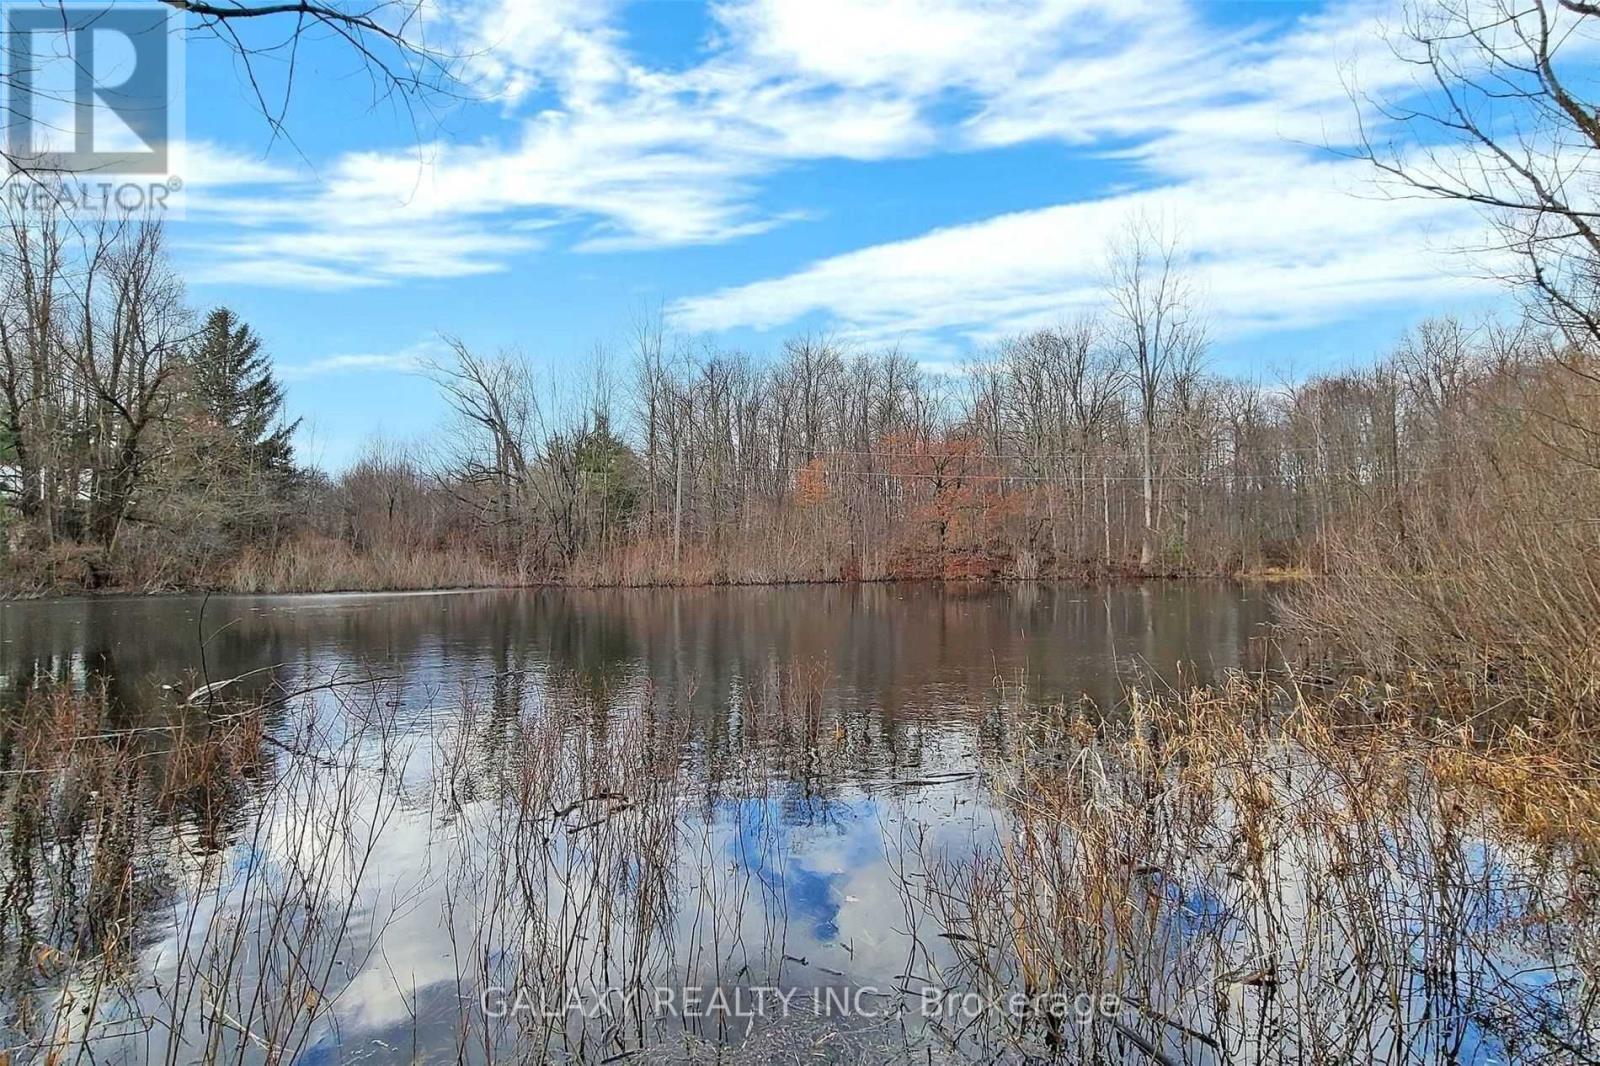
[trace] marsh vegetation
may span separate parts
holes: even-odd
[[[13,1062],[116,1061],[899,1061],[1586,1061],[1594,1056],[1594,817],[1600,789],[1585,721],[1511,708],[1483,688],[1263,672],[1246,626],[1180,675],[1137,668],[1105,679],[1012,669],[1014,649],[958,688],[932,677],[893,715],[878,700],[912,677],[876,676],[875,659],[805,655],[816,644],[755,645],[701,674],[621,670],[576,649],[545,649],[512,669],[444,671],[425,639],[399,658],[357,669],[336,645],[224,685],[144,685],[39,677],[5,716],[4,1043]],[[330,622],[398,635],[395,620],[456,597],[381,601],[401,613],[360,622],[360,601],[330,607]],[[1016,605],[993,593],[953,603],[952,621]],[[1138,630],[1154,622],[1125,591],[1114,614]],[[600,604],[661,603],[684,593],[609,593]],[[618,632],[592,622],[567,626],[614,650]],[[641,661],[673,661],[689,649],[643,643]]]

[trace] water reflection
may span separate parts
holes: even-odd
[[[1020,705],[1089,696],[1110,708],[1135,673],[1200,676],[1250,663],[1271,609],[1260,594],[1225,585],[1151,584],[1107,589],[891,586],[75,601],[0,605],[0,672],[12,704],[49,680],[80,689],[104,685],[106,722],[89,735],[198,714],[200,730],[246,698],[272,697],[259,749],[234,757],[157,754],[177,768],[142,784],[115,743],[98,756],[88,800],[68,800],[83,746],[36,751],[37,720],[5,745],[9,810],[37,805],[39,824],[8,834],[6,954],[17,961],[6,1003],[6,1044],[46,1057],[87,1037],[101,1061],[527,1061],[553,1057],[609,1062],[626,1055],[710,1062],[730,1044],[757,1058],[825,1044],[827,1058],[884,1061],[890,1035],[897,1054],[928,1062],[984,1052],[986,1032],[957,1047],[909,1022],[922,988],[965,981],[960,947],[918,893],[936,859],[995,847],[1006,812],[995,802],[987,775],[1031,744]],[[547,1001],[614,988],[869,989],[877,1008],[777,1024],[636,1008],[613,1017],[490,1015],[478,1006],[490,990],[534,990]],[[98,903],[105,920],[74,920],[120,862],[140,876]],[[228,765],[228,790],[191,789],[181,774],[212,763]],[[240,677],[217,705],[183,706],[198,681]],[[218,751],[236,752],[250,739],[226,737]]]
[[[21,1061],[58,1061],[83,1049],[108,1062],[461,1061],[1171,1061],[1474,1061],[1591,1057],[1594,923],[1584,853],[1556,840],[1535,844],[1496,830],[1494,808],[1463,801],[1459,783],[1509,769],[1401,722],[1347,735],[1306,706],[1275,728],[1253,688],[1137,706],[1127,726],[1004,698],[982,714],[907,722],[897,751],[801,667],[752,678],[723,711],[725,743],[713,746],[680,705],[647,688],[607,694],[557,673],[503,705],[497,680],[466,688],[448,713],[429,715],[397,698],[403,681],[311,690],[275,711],[267,738],[225,706],[171,707],[167,745],[106,729],[60,693],[18,709],[29,728],[9,737],[0,951],[9,962],[2,1036]]]
[[[10,698],[44,678],[82,686],[92,676],[107,680],[121,705],[140,709],[160,702],[161,685],[285,668],[317,676],[357,662],[407,678],[401,698],[418,707],[462,680],[528,678],[555,671],[610,692],[646,681],[667,695],[695,691],[694,708],[711,726],[743,680],[781,666],[825,663],[838,698],[892,722],[968,710],[1003,682],[1027,674],[1044,697],[1087,695],[1111,705],[1130,673],[1146,668],[1171,677],[1181,664],[1203,676],[1250,662],[1252,645],[1272,616],[1267,593],[1218,583],[1149,583],[1097,589],[1044,585],[1005,588],[914,585],[814,586],[672,590],[556,590],[372,596],[184,597],[0,603],[0,683]]]

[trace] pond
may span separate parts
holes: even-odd
[[[1541,951],[1499,941],[1505,916],[1525,931],[1565,875],[1475,826],[1441,825],[1433,787],[1397,763],[1405,788],[1355,789],[1339,744],[1196,730],[1158,700],[1262,668],[1275,614],[1270,593],[1221,583],[1153,583],[1109,587],[805,586],[744,589],[478,592],[434,595],[111,599],[0,605],[0,673],[13,714],[4,735],[3,1037],[13,1061],[60,1061],[83,1050],[111,1062],[866,1061],[1316,1059],[1321,1031],[1347,1058],[1494,1060],[1512,1047],[1495,1011],[1517,1013],[1516,1039],[1576,1042],[1555,1001],[1570,955],[1544,925]],[[1401,902],[1420,885],[1454,893],[1448,919]],[[1535,979],[1487,982],[1488,967],[1529,960]]]
[[[1045,585],[1004,588],[920,585],[794,586],[668,590],[552,590],[435,594],[75,599],[0,603],[0,684],[11,697],[43,676],[82,686],[90,675],[107,680],[117,702],[133,709],[161,701],[163,684],[251,675],[256,689],[283,675],[314,676],[360,667],[402,678],[400,697],[410,705],[428,705],[440,690],[467,680],[533,680],[557,674],[612,687],[646,682],[675,695],[692,689],[697,726],[713,730],[733,686],[778,667],[818,666],[838,699],[879,720],[890,734],[902,722],[970,721],[975,710],[989,705],[998,680],[1014,684],[1026,675],[1046,697],[1088,695],[1112,705],[1126,682],[1148,670],[1175,679],[1180,668],[1204,676],[1245,664],[1272,618],[1271,593],[1223,583],[1173,582],[1091,589]]]

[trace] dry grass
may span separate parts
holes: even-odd
[[[761,796],[786,739],[816,731],[816,692],[772,694],[794,718],[752,731],[732,758],[690,760],[689,715],[645,689],[612,692],[558,677],[540,699],[506,701],[504,692],[467,685],[456,702],[399,730],[381,687],[319,684],[226,705],[198,707],[173,700],[173,726],[110,729],[111,705],[101,693],[39,692],[5,723],[14,765],[6,773],[0,955],[15,962],[3,985],[9,1053],[49,1063],[89,1054],[136,1062],[288,1062],[336,1023],[337,1004],[360,974],[384,973],[387,987],[405,979],[380,954],[412,946],[386,937],[391,922],[422,907],[433,908],[422,928],[447,931],[458,995],[445,1046],[437,1025],[412,1033],[417,1061],[542,1061],[552,1056],[599,1060],[638,1048],[644,1033],[524,1014],[498,1020],[469,1007],[490,988],[534,989],[552,997],[607,988],[640,990],[626,1016],[641,1030],[648,1019],[650,982],[701,983],[720,966],[750,901],[766,890],[752,869],[728,870],[712,837],[713,810],[729,796]],[[429,847],[395,865],[390,823],[401,810],[407,827],[429,826]]]
[[[228,591],[240,593],[274,593],[350,591],[388,591],[480,587],[514,587],[532,583],[532,575],[516,567],[503,566],[474,550],[388,546],[371,551],[357,551],[344,541],[306,535],[274,548],[247,547],[227,568],[221,583]]]
[[[1438,693],[1352,684],[1334,693],[1314,693],[1235,677],[1222,688],[1156,698],[1133,696],[1126,720],[1113,725],[1081,708],[1058,707],[1037,716],[1011,761],[996,770],[1010,812],[998,842],[967,857],[926,856],[929,879],[906,886],[907,895],[932,910],[963,959],[945,978],[995,993],[1111,995],[1115,1008],[1084,1018],[1042,1015],[991,1018],[1014,1048],[1074,1059],[1434,1062],[1497,1055],[1520,1061],[1588,1061],[1598,1050],[1594,1028],[1600,1001],[1600,919],[1592,895],[1600,835],[1600,770],[1586,737],[1478,730],[1439,716]]]
[[[371,855],[394,804],[394,793],[382,787],[389,770],[367,771],[366,759],[393,746],[379,704],[353,704],[329,684],[238,703],[170,701],[163,720],[130,728],[116,724],[118,710],[102,692],[36,691],[5,717],[5,851],[0,860],[0,948],[7,960],[5,1032],[19,1061],[60,1062],[100,1050],[140,1048],[136,1061],[292,1061],[330,1007],[351,956],[351,919]],[[147,951],[153,939],[169,946],[155,959]],[[366,920],[375,931],[385,919],[380,911]]]
[[[818,976],[787,956],[788,895],[770,876],[789,860],[782,809],[799,795],[836,793],[881,754],[863,741],[820,665],[776,668],[728,694],[726,731],[713,746],[691,728],[687,706],[638,684],[614,690],[552,677],[535,689],[475,684],[400,729],[382,688],[305,686],[227,707],[174,705],[159,727],[119,731],[104,695],[41,691],[5,719],[4,924],[8,1034],[35,1061],[59,1061],[84,1051],[129,1061],[286,1062],[339,1025],[340,997],[378,982],[412,1014],[412,1061],[605,1061],[669,1054],[686,1062],[718,1057],[728,1034],[660,1024],[642,994],[648,987],[801,982]],[[1011,698],[1002,733],[1010,746],[985,768],[993,829],[962,849],[939,848],[893,801],[971,774],[907,775],[899,761],[877,780],[886,870],[897,872],[908,955],[901,980],[913,1005],[921,982],[991,997],[1110,994],[1112,1007],[1082,1016],[999,1012],[957,1025],[932,1022],[938,1041],[920,1045],[914,1005],[902,1017],[896,1056],[1110,1062],[1584,1060],[1596,1054],[1600,929],[1594,886],[1600,855],[1600,765],[1589,737],[1570,723],[1507,722],[1479,711],[1474,693],[1354,681],[1333,690],[1235,676],[1218,688],[1131,697],[1110,715],[1084,704],[1037,707]],[[621,1012],[599,1019],[462,1010],[490,989],[534,989],[550,999],[616,988]],[[425,1020],[403,963],[417,933],[387,932],[400,919],[445,941],[449,1010]],[[426,826],[425,850],[394,850],[390,824],[399,811],[401,841]]]
[[[5,853],[0,862],[0,956],[7,960],[4,987],[17,991],[11,1027],[44,1049],[61,1048],[86,1028],[81,1021],[139,979],[138,960],[148,908],[173,890],[172,871],[151,844],[184,836],[198,854],[217,854],[224,848],[241,800],[240,781],[260,768],[263,718],[251,712],[210,715],[194,707],[172,707],[166,721],[129,728],[117,722],[114,708],[102,690],[80,693],[48,688],[32,692],[0,719]]]

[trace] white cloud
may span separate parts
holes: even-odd
[[[678,325],[691,331],[778,327],[820,311],[859,336],[878,338],[956,330],[981,343],[1099,304],[1106,248],[1125,219],[1139,214],[1168,221],[1195,256],[1194,268],[1217,329],[1227,331],[1318,323],[1378,303],[1431,300],[1459,293],[1470,283],[1452,275],[1448,253],[1480,231],[1476,215],[1423,202],[1395,203],[1347,195],[1339,190],[1362,175],[1357,163],[1304,161],[1248,175],[1233,175],[1007,215],[824,259],[792,274],[680,301],[669,309]]]
[[[539,239],[522,233],[498,233],[462,222],[405,221],[398,218],[359,225],[296,228],[291,226],[264,228],[233,236],[223,248],[201,252],[201,267],[192,278],[197,284],[254,284],[279,287],[323,289],[345,289],[387,284],[409,279],[465,277],[501,271],[511,256],[539,248]]]
[[[993,95],[1051,61],[1063,47],[1078,50],[1090,33],[1106,44],[1101,29],[1110,23],[1129,30],[1150,13],[1136,4],[1114,5],[1082,0],[1009,1],[981,4],[934,0],[753,0],[720,5],[719,16],[752,62],[824,83],[853,88],[879,87],[914,96],[927,96],[960,85]]]
[[[606,83],[621,75],[616,31],[611,24],[619,7],[611,0],[501,0],[485,11],[483,4],[445,4],[438,10],[443,23],[462,43],[462,51],[467,57],[467,75],[482,89],[512,105],[540,88],[554,88],[581,95],[583,86]]]
[[[1265,6],[1252,24],[1217,30],[1202,8],[1154,0],[727,0],[712,7],[714,27],[702,54],[671,70],[648,66],[627,50],[616,2],[500,0],[489,13],[446,4],[438,9],[472,54],[472,74],[507,106],[507,133],[470,144],[434,143],[409,151],[350,152],[329,163],[318,181],[262,187],[242,161],[214,151],[213,172],[245,177],[190,196],[190,214],[224,223],[228,239],[211,246],[209,280],[309,287],[349,287],[493,272],[545,246],[560,225],[580,252],[680,246],[745,238],[804,216],[762,209],[761,188],[771,174],[805,160],[868,160],[981,150],[1047,139],[1122,158],[1134,168],[1135,187],[825,258],[795,272],[679,301],[672,309],[678,323],[692,329],[775,328],[817,314],[854,335],[888,338],[956,332],[981,341],[1094,301],[1107,236],[1134,210],[1172,221],[1194,253],[1220,330],[1316,323],[1386,301],[1431,300],[1460,289],[1437,252],[1471,240],[1477,220],[1447,205],[1363,200],[1367,172],[1316,147],[1349,143],[1353,113],[1346,78],[1380,93],[1403,88],[1414,73],[1390,53],[1380,34],[1389,3],[1359,0],[1323,9]]]
[[[298,176],[292,168],[209,141],[189,141],[180,146],[184,181],[201,189],[250,185],[278,184],[296,181]]]
[[[1126,218],[1138,213],[1166,220],[1190,252],[1219,333],[1320,323],[1383,303],[1439,301],[1471,287],[1448,253],[1474,242],[1482,223],[1470,210],[1433,201],[1385,201],[1375,196],[1369,168],[1334,156],[1321,146],[1350,144],[1354,112],[1346,79],[1358,68],[1368,89],[1396,90],[1413,74],[1393,57],[1381,37],[1381,7],[1359,4],[1308,15],[1270,33],[1253,29],[1218,36],[1178,9],[1161,19],[1135,12],[1141,47],[1124,50],[1096,39],[1088,57],[1019,58],[1020,65],[1047,61],[1048,70],[995,84],[986,104],[962,125],[974,144],[1002,144],[1045,137],[1091,144],[1112,143],[1147,176],[1148,187],[994,218],[825,258],[789,274],[678,301],[670,310],[680,327],[697,330],[781,327],[807,315],[820,315],[851,336],[889,340],[954,331],[980,344],[1098,303],[1107,243]]]
[[[410,373],[417,371],[428,357],[437,353],[440,346],[436,341],[423,341],[395,352],[339,354],[320,358],[304,363],[278,365],[276,372],[281,379],[292,381],[342,374],[380,372]]]
[[[977,144],[977,137],[935,117],[954,91],[970,94],[969,109],[999,99],[1034,71],[1062,62],[1064,45],[1078,63],[1099,50],[1126,57],[1149,51],[1141,25],[1172,23],[1105,0],[1003,4],[990,8],[899,0],[848,11],[770,0],[713,7],[719,30],[709,55],[679,71],[642,66],[624,48],[611,4],[502,0],[491,12],[442,7],[444,24],[463,31],[472,73],[510,107],[526,103],[543,109],[513,123],[511,135],[470,144],[433,143],[411,151],[349,153],[324,166],[321,181],[300,183],[280,198],[192,195],[189,211],[234,226],[268,227],[291,238],[268,246],[217,241],[219,279],[357,285],[414,275],[413,263],[394,263],[397,249],[381,244],[366,255],[323,256],[315,249],[362,247],[374,230],[402,228],[440,277],[493,268],[529,248],[498,243],[507,219],[580,223],[580,250],[675,246],[732,240],[790,222],[796,216],[758,208],[761,179],[799,161],[835,158],[867,161]],[[464,254],[465,230],[491,233],[497,238]],[[1128,65],[1147,81],[1157,59]],[[350,273],[336,279],[329,265]]]

